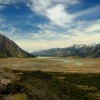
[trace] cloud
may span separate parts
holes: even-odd
[[[40,14],[44,15],[49,6],[51,6],[51,0],[31,0],[31,4],[28,3],[28,5],[31,9],[33,11],[39,14]]]
[[[71,34],[68,34],[68,32],[69,30],[64,32],[64,33],[61,32],[58,34],[59,33],[50,29],[43,30],[38,32],[39,33],[30,33],[24,36],[23,35],[22,33],[21,35],[16,33],[15,34],[11,34],[10,33],[9,38],[15,41],[19,46],[25,50],[30,52],[39,50],[44,49],[54,48],[58,47],[62,48],[60,47],[65,47],[75,44],[92,44],[99,43],[100,41],[100,32],[98,33],[94,31],[98,30],[98,25],[99,27],[100,23],[99,21],[96,21],[92,22],[85,22],[81,23],[81,22],[77,23],[77,25],[81,26],[76,28],[70,29]],[[91,27],[93,26],[93,28]],[[86,25],[88,26],[85,26]],[[92,28],[92,31],[91,29]]]
[[[35,40],[41,40],[44,41],[42,40],[47,41],[54,41],[59,39],[63,39],[62,38],[64,34],[60,33],[58,34],[57,32],[50,30],[46,29],[48,30],[43,30],[38,32],[38,34],[34,34],[33,32],[32,38],[33,42]]]
[[[11,34],[15,33],[16,29],[15,27],[11,26],[9,28],[9,34]]]
[[[77,44],[96,44],[100,42],[100,30],[99,32],[95,32],[99,29],[100,23],[99,19],[98,21],[88,22],[79,22],[75,25],[78,26],[65,31],[64,33],[61,32],[59,33],[53,30],[50,29],[52,28],[49,28],[42,30],[37,33],[33,33],[35,32],[29,34],[29,36],[25,38],[21,37],[21,39],[19,38],[15,39],[15,42],[21,47],[26,50],[30,52],[39,50],[44,49],[54,48],[61,47],[59,48],[65,47],[72,46],[70,45]],[[45,25],[43,28],[48,26]],[[18,37],[20,37],[19,35]],[[78,27],[79,26],[81,27]]]
[[[1,28],[6,28],[6,25],[5,24],[1,24]]]
[[[0,3],[4,4],[8,4],[11,0],[0,0]]]
[[[0,5],[0,10],[4,9],[6,7],[4,5]]]
[[[15,38],[17,34],[16,31],[17,31],[15,27],[8,24],[1,24],[0,30],[0,34],[1,33],[12,39],[14,39],[14,36]]]
[[[15,1],[16,0],[0,0],[0,3],[3,4],[8,4]]]
[[[51,21],[51,23],[61,26],[65,26],[66,24],[71,22],[73,18],[74,17],[66,12],[68,11],[65,11],[65,9],[63,5],[59,4],[53,7],[47,9],[49,10],[46,10],[46,15]]]
[[[6,6],[10,4],[14,4],[18,2],[20,0],[0,0],[0,10],[6,9]]]
[[[68,0],[50,0],[53,2],[62,4],[60,3],[65,4],[70,5],[68,4],[74,5],[79,3],[79,0],[70,0],[72,1]]]
[[[100,9],[100,5],[96,5],[98,6],[95,6],[91,8],[78,12],[74,14],[77,18],[78,17],[85,16],[83,17],[87,16],[91,17],[96,15],[100,15],[99,13],[98,13]]]
[[[68,36],[67,38],[65,34],[65,37],[62,37],[57,40],[58,39],[52,40],[54,41],[50,40],[41,40],[41,39],[37,41],[38,40],[34,40],[34,41],[30,39],[15,40],[16,43],[25,50],[29,51],[29,53],[31,49],[31,52],[34,51],[45,49],[53,48],[57,48],[60,47],[61,48],[70,46],[74,44],[90,44],[94,43],[92,44],[97,43],[100,41],[100,35],[98,34],[94,34],[90,36],[89,34],[82,34],[84,35],[77,34],[77,36]]]
[[[37,13],[37,14],[45,16],[49,19],[50,19],[51,23],[52,23],[59,26],[64,26],[71,22],[73,19],[75,17],[67,12],[69,11],[65,10],[69,5],[73,5],[79,3],[79,1],[77,0],[72,0],[71,2],[68,0],[61,0],[63,1],[59,0],[31,0],[31,1],[30,5],[29,3],[27,4],[31,9],[32,11]],[[66,7],[65,5],[66,3]]]
[[[0,23],[4,22],[5,20],[5,18],[4,17],[0,15]]]
[[[0,4],[13,4],[19,2],[21,0],[0,0]],[[27,0],[23,0],[25,1]]]
[[[20,22],[16,24],[16,23],[8,25],[2,22],[4,18],[1,15],[0,18],[1,24],[1,28],[5,28],[6,26],[6,30],[0,30],[0,32],[4,32],[8,37],[16,42],[19,46],[28,51],[32,51],[44,49],[60,47],[66,47],[75,44],[90,44],[99,43],[100,41],[100,27],[99,29],[100,24],[100,20],[96,19],[94,19],[95,18],[99,11],[99,6],[96,6],[86,10],[79,11],[79,13],[77,9],[77,13],[69,13],[68,8],[72,6],[73,4],[74,6],[79,3],[80,3],[79,0],[38,0],[28,0],[30,1],[26,2],[28,7],[35,13],[31,14],[28,17],[27,15],[28,19],[25,23],[30,26],[30,25],[32,26],[33,24],[33,28],[32,28],[30,33],[29,31],[26,35],[26,31],[24,29],[24,23],[22,29],[18,27],[13,27],[19,25],[21,25],[22,26]],[[49,18],[49,22],[45,22],[33,23],[33,20],[37,20],[39,19],[38,18],[36,19],[32,16],[43,16],[47,17],[48,20]],[[11,3],[16,2],[16,0],[5,0],[1,0],[0,3],[10,4]],[[34,31],[34,26],[38,27],[40,29],[35,31]],[[86,20],[92,16],[96,16],[94,17],[93,18],[93,19]],[[21,9],[19,7],[17,8],[16,6],[16,9]],[[82,16],[84,20],[81,20]],[[26,20],[24,19],[20,19],[24,21]],[[29,28],[28,26],[27,29]],[[32,19],[33,17],[34,19]],[[20,0],[17,0],[18,1]],[[40,21],[40,18],[39,20]],[[18,31],[19,30],[21,31]]]
[[[76,0],[70,0],[72,1],[68,0],[31,0],[31,3],[27,3],[27,4],[33,12],[37,13],[35,14],[46,16],[50,21],[50,23],[61,27],[67,27],[74,22],[75,24],[75,20],[77,20],[82,17],[83,17],[83,21],[84,20],[89,17],[89,18],[93,16],[96,16],[97,15],[99,11],[100,5],[96,6],[93,7],[76,13],[71,14],[73,13],[69,13],[68,9],[70,6],[71,5],[75,5],[81,3],[82,3],[82,1]]]
[[[100,20],[97,20],[93,21],[80,21],[70,26],[74,26],[73,28],[71,27],[70,30],[69,28],[67,32],[71,34],[71,33],[74,34],[78,33],[81,34],[81,33],[85,34],[89,34],[90,35],[94,33],[94,35],[96,31],[100,31],[100,27],[99,29],[100,24]]]
[[[99,31],[100,33],[100,20],[97,20],[96,22],[91,25],[87,27],[85,32],[88,33],[86,32],[95,33],[97,31]]]

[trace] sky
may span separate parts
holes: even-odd
[[[56,48],[61,48],[70,46],[76,44],[87,44],[87,45],[100,43],[100,0],[0,0],[0,33],[4,35],[5,35],[16,43],[23,49],[29,52],[31,52],[45,49]]]

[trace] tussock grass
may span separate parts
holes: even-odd
[[[24,71],[14,70],[13,73],[17,74],[19,77],[20,78],[16,81],[7,85],[6,88],[2,89],[1,93],[0,91],[1,96],[5,98],[5,97],[9,97],[22,98],[19,100],[23,100],[23,98],[26,98],[26,100],[98,100],[99,98],[100,97],[96,94],[99,94],[100,88],[100,74],[86,74],[70,73],[46,72],[42,72],[38,70],[39,71]],[[23,74],[20,74],[21,73]],[[64,78],[61,78],[62,77]]]

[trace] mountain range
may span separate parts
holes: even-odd
[[[36,51],[38,52],[32,52],[32,54],[34,54],[36,56],[42,56],[46,57],[44,56],[55,57],[88,57],[99,58],[100,56],[100,44],[95,44],[97,45],[74,45],[69,47],[63,48],[54,48],[46,50]]]
[[[27,52],[22,49],[14,42],[8,38],[4,35],[0,34],[0,58],[11,57],[15,58],[30,57],[41,56],[48,57],[46,56],[51,57],[88,57],[99,58],[100,56],[100,44],[92,45],[74,45],[69,47],[61,48],[54,48],[45,50],[35,51],[37,52],[32,52],[31,54]]]
[[[23,50],[14,42],[8,38],[4,35],[0,34],[0,58],[12,57],[15,58],[30,57],[36,57],[34,55],[30,54],[27,52]]]

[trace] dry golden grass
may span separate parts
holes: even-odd
[[[12,69],[22,70],[33,71],[38,70],[52,72],[63,72],[78,73],[100,73],[100,59],[90,58],[0,58],[0,68],[2,68],[6,67]]]

